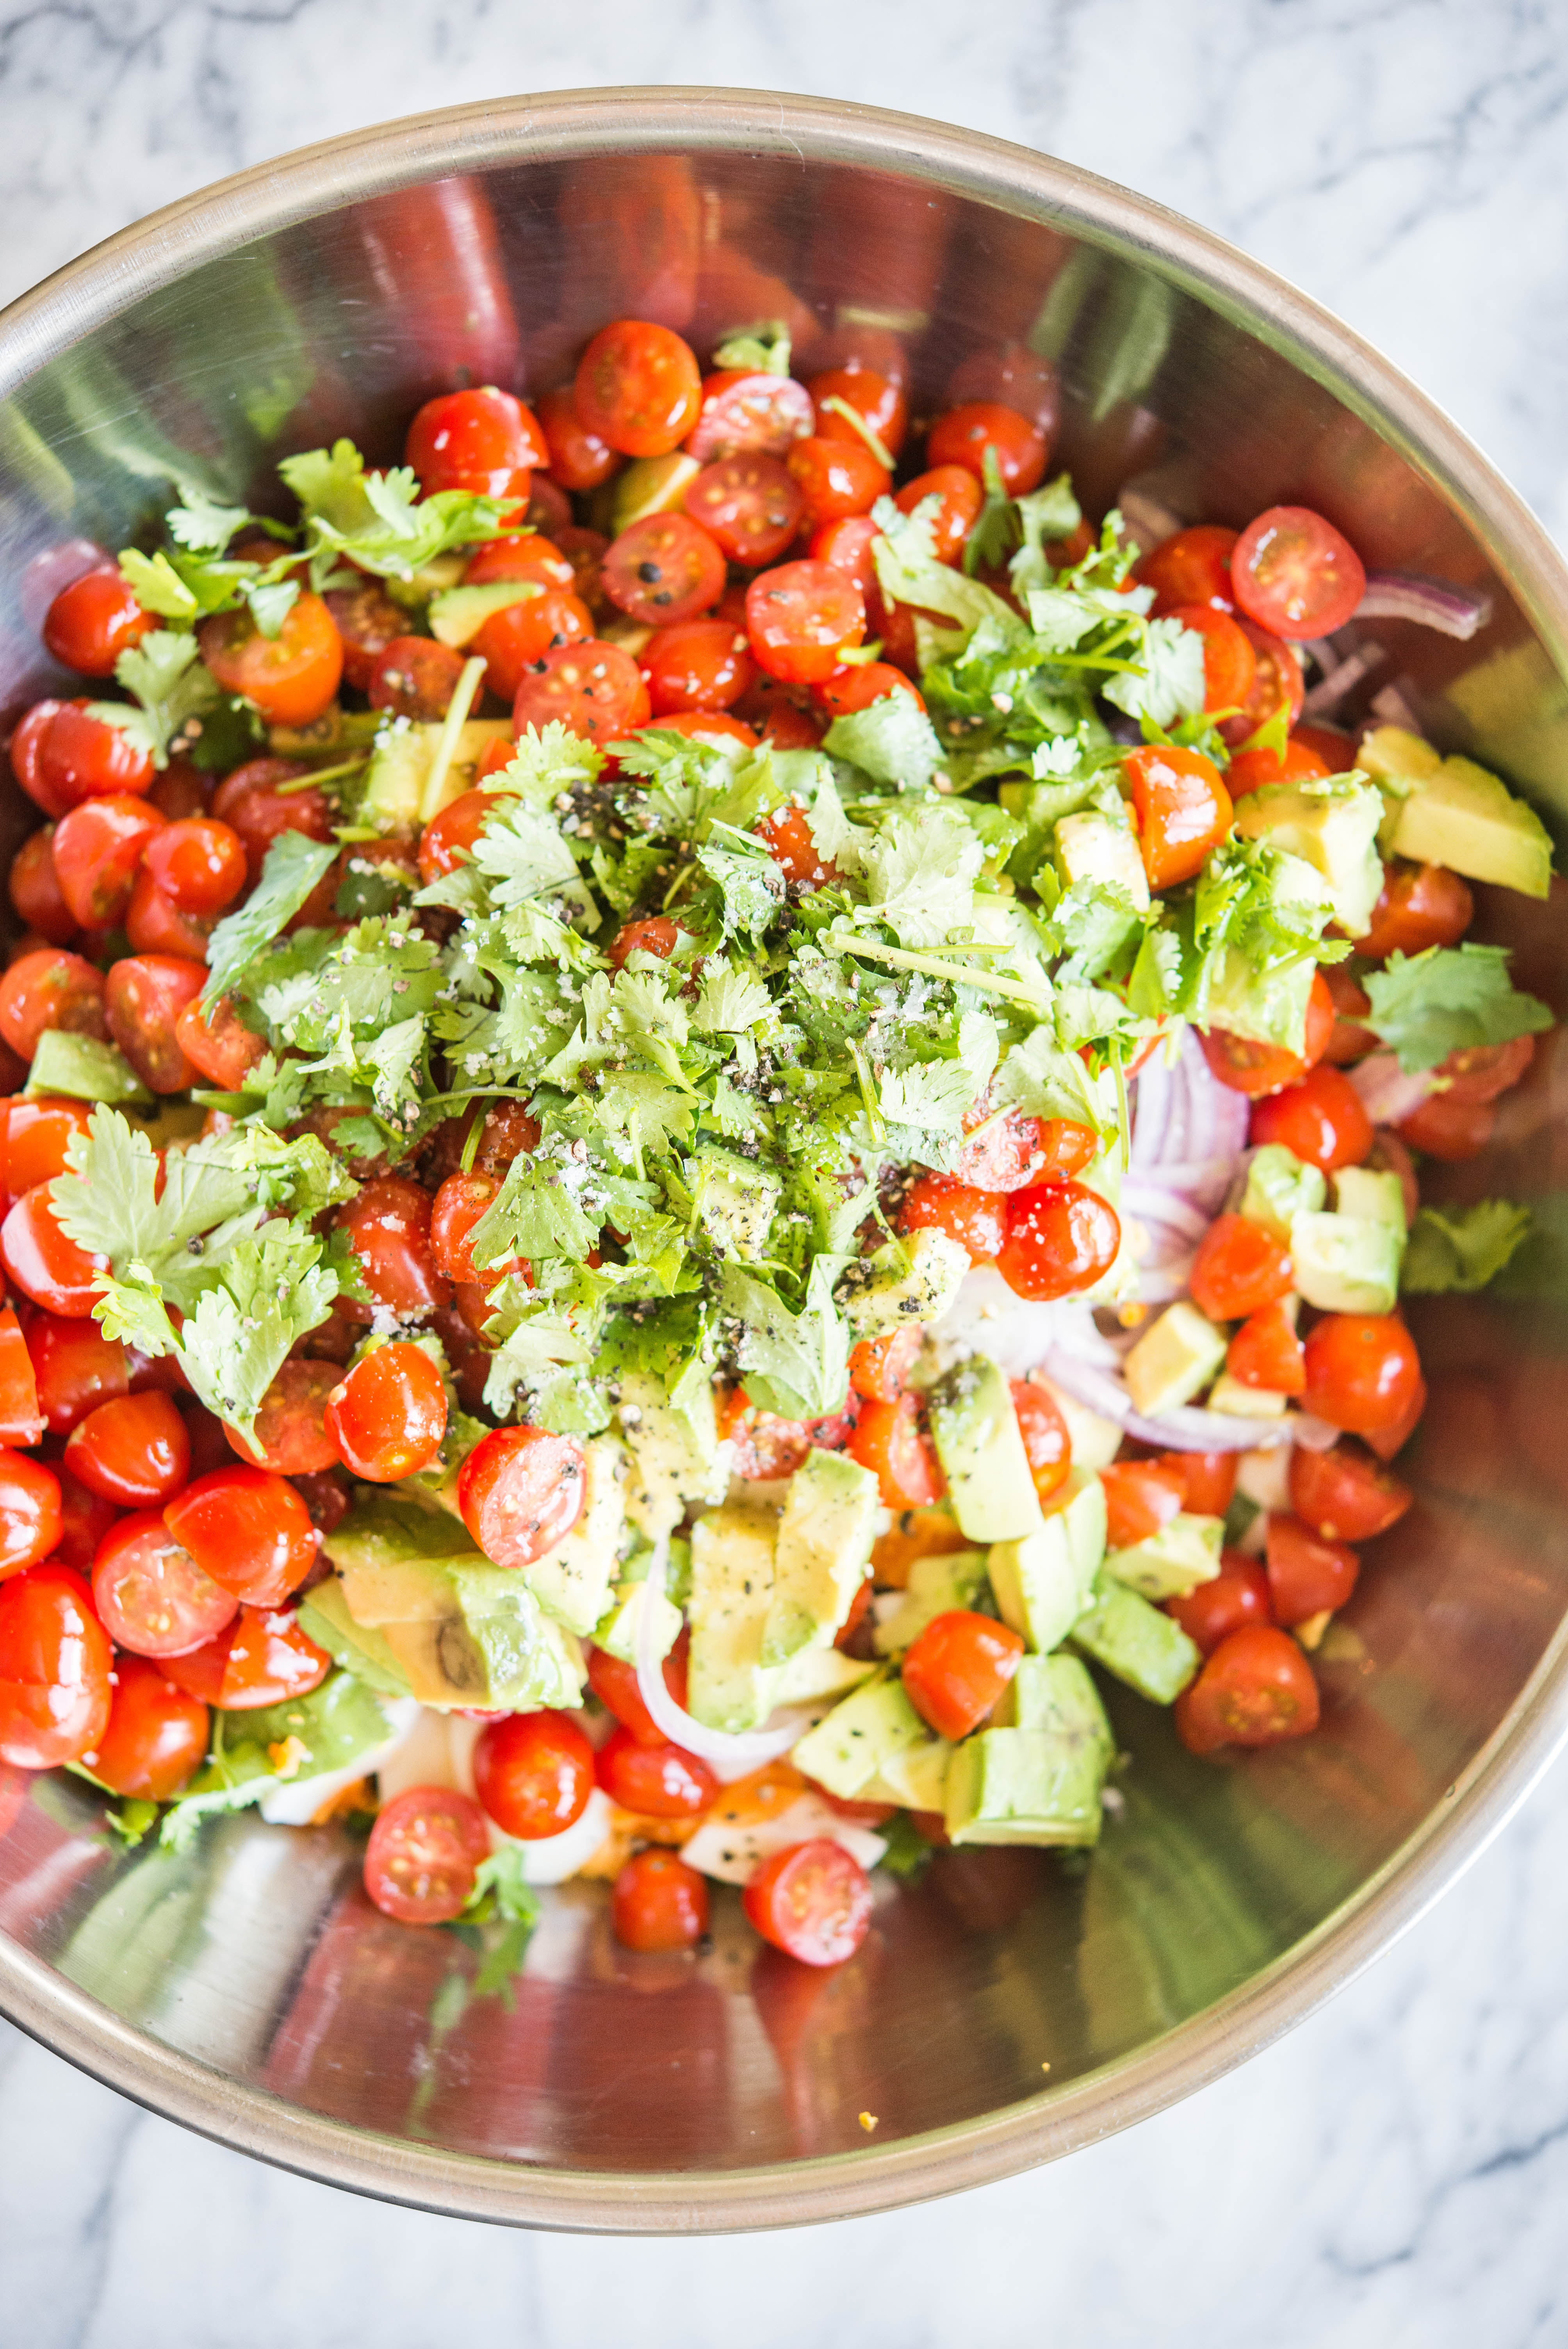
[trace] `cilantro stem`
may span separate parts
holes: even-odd
[[[441,809],[446,781],[464,727],[485,677],[486,661],[476,656],[465,663],[442,724],[428,774],[422,792],[419,813],[421,823],[429,823]]]
[[[841,397],[834,394],[820,401],[820,408],[841,417],[849,423],[878,461],[891,474],[896,471],[895,460],[864,416]]]
[[[661,902],[661,913],[666,913],[677,898],[696,868],[689,863],[680,866],[671,885]]]
[[[357,772],[369,763],[368,754],[363,754],[323,770],[314,770],[306,774],[273,787],[279,796],[297,794],[325,781],[332,781]]]
[[[870,1074],[861,1044],[857,1040],[848,1039],[848,1047],[855,1071],[861,1099],[873,1141],[880,1144],[885,1142],[886,1129],[878,1103],[872,1089]]]
[[[884,963],[895,968],[906,968],[1022,1004],[1043,1016],[1049,999],[1023,982],[973,969],[965,965],[950,963],[936,956],[883,946],[865,940],[833,939],[830,949]]]

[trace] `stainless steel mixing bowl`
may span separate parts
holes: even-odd
[[[1542,1231],[1501,1294],[1441,1302],[1418,1316],[1433,1401],[1414,1456],[1418,1505],[1381,1548],[1322,1658],[1326,1726],[1301,1747],[1215,1763],[1188,1758],[1158,1713],[1122,1706],[1125,1809],[1087,1866],[1016,1850],[947,1856],[913,1890],[889,1887],[858,1961],[819,1976],[758,1947],[723,1896],[712,1954],[694,1965],[617,1951],[595,1889],[555,1895],[513,2002],[475,1993],[469,1954],[449,1934],[399,1929],[367,1908],[346,1837],[221,1821],[191,1857],[113,1850],[75,1781],[0,1786],[0,2008],[52,2047],[133,2097],[228,2143],[333,2182],[452,2212],[564,2228],[701,2231],[824,2219],[970,2186],[1058,2155],[1151,2112],[1266,2044],[1362,1966],[1449,1882],[1545,1765],[1568,1720],[1563,1061],[1552,1048],[1505,1110],[1498,1153],[1455,1185],[1532,1199]],[[1568,816],[1568,575],[1532,516],[1450,423],[1367,346],[1254,264],[1148,202],[1046,158],[931,123],[824,102],[715,90],[639,89],[512,99],[390,125],[253,171],[126,231],[13,306],[0,322],[0,700],[14,710],[54,682],[36,626],[74,540],[119,545],[162,510],[175,476],[262,498],[275,455],[346,430],[384,458],[419,398],[465,380],[549,388],[593,326],[627,312],[665,320],[706,348],[725,327],[784,315],[808,358],[869,329],[898,334],[912,357],[918,415],[975,349],[1031,337],[1063,370],[1062,452],[1094,504],[1139,474],[1179,513],[1243,522],[1271,501],[1310,502],[1347,530],[1370,563],[1488,589],[1495,616],[1470,644],[1380,621],[1369,693],[1393,684],[1439,738],[1495,761],[1552,816]],[[1488,901],[1488,933],[1517,943],[1521,979],[1563,1000],[1568,938],[1556,906]]]

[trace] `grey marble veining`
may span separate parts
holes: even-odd
[[[1458,1889],[1371,1971],[1299,2032],[1198,2098],[1066,2164],[941,2206],[793,2236],[642,2244],[511,2235],[371,2205],[261,2168],[146,2116],[0,2026],[0,2349],[160,2349],[198,2340],[227,2349],[411,2349],[466,2338],[556,2349],[634,2338],[642,2349],[953,2349],[953,2344],[1154,2344],[1167,2349],[1516,2349],[1568,2343],[1568,1770],[1560,1767]],[[656,10],[593,0],[562,10],[522,0],[64,0],[0,1],[0,296],[8,297],[114,228],[227,171],[363,122],[494,92],[633,80],[721,82],[822,93],[926,112],[1043,147],[1140,188],[1238,241],[1343,314],[1446,405],[1566,539],[1568,504],[1568,6],[1561,0],[994,0],[963,10],[924,0],[671,0]]]

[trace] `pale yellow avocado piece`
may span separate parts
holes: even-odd
[[[986,1578],[986,1553],[975,1547],[955,1551],[931,1553],[913,1560],[899,1603],[877,1625],[872,1642],[879,1655],[891,1657],[903,1653],[933,1619],[944,1612],[971,1610]]]
[[[571,1631],[583,1637],[593,1631],[607,1604],[625,1516],[624,1495],[627,1464],[623,1446],[612,1436],[598,1436],[583,1444],[585,1467],[583,1505],[579,1518],[560,1545],[522,1570],[523,1578],[550,1614]]]
[[[1298,1213],[1321,1210],[1326,1195],[1326,1176],[1321,1169],[1299,1159],[1283,1144],[1269,1143],[1261,1146],[1253,1153],[1239,1213],[1247,1219],[1259,1223],[1281,1240],[1289,1241],[1293,1221]]]
[[[1206,1400],[1205,1408],[1228,1416],[1275,1422],[1286,1415],[1287,1399],[1284,1393],[1249,1386],[1224,1372],[1216,1381]]]
[[[704,1726],[736,1733],[757,1728],[772,1710],[778,1672],[763,1663],[763,1639],[773,1592],[778,1512],[766,1506],[727,1503],[698,1517],[692,1530],[688,1709]]]
[[[870,1678],[877,1668],[873,1663],[851,1657],[830,1645],[801,1649],[779,1669],[771,1692],[773,1706],[816,1705],[826,1700],[835,1702]]]
[[[1402,1219],[1397,1226],[1384,1217],[1341,1212],[1297,1215],[1293,1223],[1291,1246],[1296,1288],[1306,1302],[1326,1312],[1385,1315],[1394,1310],[1406,1242]]]
[[[539,597],[545,592],[540,582],[525,580],[500,580],[455,587],[432,597],[428,615],[432,636],[436,640],[455,649],[466,647],[489,619],[498,612]]]
[[[1153,1601],[1183,1596],[1219,1575],[1224,1521],[1221,1517],[1181,1511],[1144,1541],[1121,1549],[1106,1552],[1104,1572]]]
[[[870,1780],[883,1772],[891,1756],[929,1742],[931,1733],[907,1696],[899,1678],[880,1676],[862,1683],[797,1744],[789,1756],[796,1767],[841,1800],[856,1798]]]
[[[611,536],[616,536],[633,523],[657,512],[681,508],[687,490],[702,469],[701,461],[677,450],[662,456],[636,460],[625,466],[615,479],[611,503]]]
[[[1222,1368],[1228,1347],[1227,1334],[1184,1299],[1170,1307],[1140,1337],[1126,1357],[1123,1366],[1124,1380],[1137,1412],[1147,1417],[1190,1402]]]
[[[1464,757],[1440,758],[1429,744],[1405,730],[1387,726],[1367,736],[1358,755],[1362,768],[1385,788],[1391,804],[1383,832],[1386,849],[1416,862],[1439,864],[1472,879],[1491,882],[1542,899],[1550,894],[1553,841],[1538,816],[1495,775]]]
[[[958,1241],[934,1229],[921,1228],[902,1239],[897,1248],[887,1247],[864,1264],[851,1268],[841,1283],[836,1300],[858,1339],[912,1323],[935,1323],[950,1309],[971,1267],[967,1252]]]
[[[989,1552],[988,1575],[1002,1619],[1037,1651],[1052,1651],[1066,1637],[1086,1607],[1106,1548],[1107,1508],[1104,1487],[1096,1470],[1075,1464],[1063,1485],[1046,1502],[1043,1528],[1023,1539],[995,1544]]]
[[[367,771],[360,803],[360,820],[387,832],[411,831],[418,823],[430,821],[443,807],[473,787],[478,762],[493,742],[512,740],[511,719],[468,719],[460,728],[436,806],[426,807],[424,802],[444,723],[394,723],[378,737]]]
[[[1267,786],[1247,794],[1235,804],[1235,829],[1243,837],[1262,840],[1313,866],[1328,885],[1336,922],[1352,938],[1365,934],[1383,884],[1383,868],[1376,843],[1385,811],[1382,796],[1372,784],[1337,776]]]
[[[948,1770],[954,1749],[946,1740],[936,1738],[885,1756],[879,1773],[861,1790],[861,1799],[871,1802],[891,1802],[913,1810],[940,1814],[944,1810]]]
[[[1385,1223],[1402,1235],[1408,1230],[1403,1187],[1397,1174],[1359,1166],[1340,1169],[1334,1177],[1336,1210],[1340,1214]]]
[[[1089,811],[1060,817],[1056,825],[1056,861],[1068,888],[1081,880],[1116,885],[1126,890],[1136,908],[1145,911],[1150,904],[1149,883],[1136,837],[1129,823],[1118,823],[1104,813]]]
[[[593,1630],[593,1643],[624,1662],[636,1663],[643,1607],[647,1603],[648,1586],[645,1580],[622,1580],[613,1589],[611,1608]],[[684,1625],[681,1612],[665,1595],[658,1602],[653,1644],[655,1657],[662,1660],[673,1647]]]
[[[789,1481],[775,1544],[773,1588],[762,1640],[762,1661],[769,1666],[782,1665],[802,1650],[828,1646],[847,1618],[852,1602],[867,1575],[881,1506],[877,1475],[842,1454],[813,1448]]]
[[[669,1403],[662,1382],[647,1373],[626,1373],[620,1381],[617,1426],[630,1455],[624,1498],[626,1516],[650,1543],[673,1531],[690,1506],[718,1503],[729,1488],[728,1464],[720,1459],[712,1388],[705,1379],[679,1408]]]

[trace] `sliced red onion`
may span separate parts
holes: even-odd
[[[1141,1173],[1158,1165],[1169,1123],[1171,1104],[1171,1071],[1165,1065],[1162,1054],[1150,1061],[1131,1081],[1135,1112],[1130,1166]]]
[[[1314,1453],[1325,1453],[1339,1441],[1343,1431],[1314,1414],[1301,1411],[1290,1422],[1292,1438],[1295,1444]]]
[[[664,1597],[668,1545],[667,1535],[655,1543],[647,1570],[643,1604],[639,1609],[636,1669],[640,1693],[655,1723],[675,1744],[709,1763],[729,1782],[787,1754],[803,1734],[804,1723],[799,1718],[773,1728],[738,1734],[714,1730],[697,1723],[671,1695],[663,1676],[662,1661],[655,1652],[659,1599]]]
[[[1383,647],[1375,641],[1367,640],[1333,668],[1304,696],[1303,714],[1311,718],[1335,715],[1357,687],[1383,663],[1387,657]]]
[[[1145,1224],[1159,1224],[1193,1242],[1201,1241],[1212,1219],[1173,1187],[1168,1187],[1165,1183],[1130,1178],[1122,1185],[1121,1204],[1126,1212]]]
[[[1364,596],[1355,614],[1356,619],[1396,618],[1428,626],[1464,642],[1470,640],[1491,620],[1492,605],[1491,596],[1413,574],[1391,573],[1368,574]]]
[[[1349,1070],[1349,1081],[1374,1124],[1396,1126],[1422,1105],[1434,1090],[1432,1072],[1405,1073],[1393,1052],[1376,1052]]]
[[[1182,1151],[1170,1150],[1168,1158],[1224,1161],[1227,1177],[1235,1158],[1246,1145],[1250,1108],[1247,1098],[1215,1079],[1194,1031],[1189,1027],[1182,1037],[1181,1052],[1189,1102],[1188,1131]]]
[[[1120,1379],[1093,1369],[1054,1347],[1042,1364],[1049,1377],[1079,1402],[1121,1426],[1127,1435],[1155,1447],[1183,1451],[1247,1451],[1276,1445],[1290,1441],[1290,1423],[1258,1422],[1183,1406],[1154,1418],[1137,1413]]]

